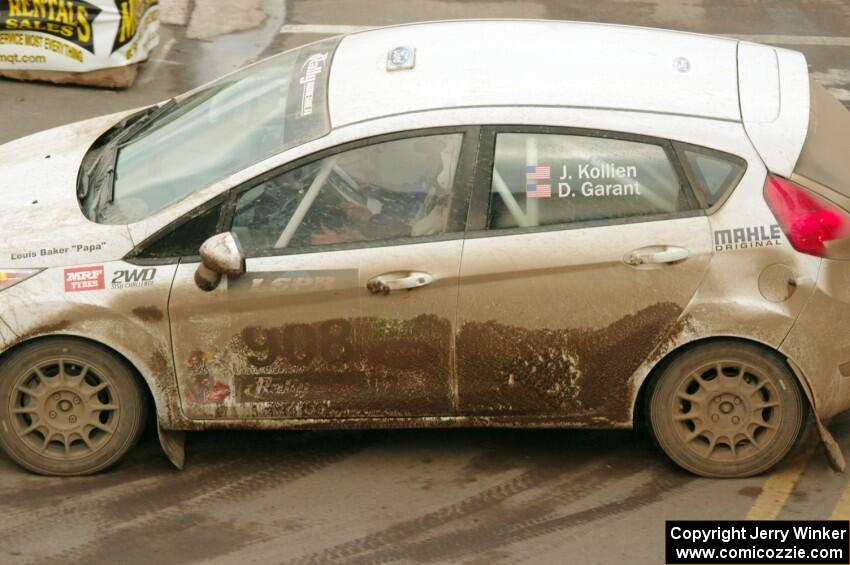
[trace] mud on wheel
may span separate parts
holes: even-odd
[[[95,473],[113,464],[131,448],[140,437],[146,417],[146,397],[137,378],[121,359],[101,347],[86,342],[70,339],[51,339],[23,346],[0,361],[0,446],[14,460],[27,469],[46,475],[75,475]]]
[[[777,463],[793,448],[805,425],[806,408],[797,380],[781,360],[757,346],[738,342],[716,342],[694,348],[674,359],[659,377],[650,391],[648,412],[654,437],[666,454],[681,467],[700,475],[714,477],[745,477],[765,471]]]

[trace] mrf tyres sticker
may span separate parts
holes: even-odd
[[[158,0],[0,0],[0,70],[20,70],[84,72],[133,64],[145,60],[158,42],[159,11]]]
[[[71,268],[64,269],[64,286],[65,292],[72,292],[102,290],[105,288],[105,279],[103,266],[97,266],[93,267]]]

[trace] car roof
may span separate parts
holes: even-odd
[[[338,46],[331,67],[329,90],[329,113],[333,128],[386,116],[437,109],[477,106],[553,106],[599,108],[685,115],[736,121],[741,121],[737,73],[737,40],[682,32],[606,24],[525,20],[467,20],[411,24],[365,31],[345,36]],[[415,66],[409,70],[387,71],[388,52],[398,47],[415,49]]]

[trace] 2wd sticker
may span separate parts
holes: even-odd
[[[113,273],[111,281],[111,289],[118,290],[133,288],[139,288],[153,285],[157,270],[154,268],[144,268],[140,269],[118,270]]]
[[[105,288],[104,281],[104,270],[101,265],[96,267],[74,268],[66,268],[64,271],[64,278],[65,292],[74,292],[83,291],[102,290]]]

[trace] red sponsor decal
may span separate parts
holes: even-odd
[[[67,268],[64,270],[65,292],[71,292],[97,290],[101,290],[105,288],[105,283],[104,270],[101,265],[96,267],[72,268]]]
[[[204,402],[220,404],[224,402],[231,394],[229,386],[219,381],[216,381],[211,389],[204,392]]]
[[[199,404],[222,404],[230,397],[231,393],[230,387],[226,384],[219,381],[212,382],[210,378],[206,376],[196,376],[191,379],[188,386],[183,395],[184,399],[188,402]]]

